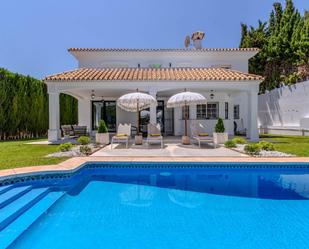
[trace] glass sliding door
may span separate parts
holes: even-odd
[[[93,101],[92,104],[92,130],[97,130],[99,123],[100,120],[103,119],[104,114],[103,109],[104,104],[103,103],[102,101]]]
[[[93,130],[97,130],[99,123],[99,122],[102,118],[105,122],[110,132],[115,132],[116,130],[116,101],[92,101],[92,126]]]
[[[140,132],[145,136],[147,136],[147,126],[150,121],[150,108],[147,108],[147,109],[140,111],[139,116],[140,114]],[[158,104],[156,110],[156,122],[160,124],[162,133],[164,132],[164,101],[157,101]]]
[[[164,120],[165,122],[164,107],[164,101],[157,101],[158,105],[157,104],[156,115],[157,123],[160,124],[161,128],[161,132],[164,133],[165,127]]]
[[[112,132],[116,132],[116,101],[104,101],[104,119],[108,128],[108,130]]]

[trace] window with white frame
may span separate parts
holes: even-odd
[[[228,114],[229,109],[228,111],[229,107],[229,106],[228,102],[225,102],[225,119],[228,119],[229,117],[229,112]]]
[[[219,115],[219,103],[215,102],[211,103],[207,103],[207,105],[205,104],[197,105],[196,114],[196,118],[199,119],[218,119]]]
[[[219,117],[219,103],[215,102],[211,103],[207,103],[207,119],[218,119]]]
[[[189,119],[189,106],[183,106],[182,109],[182,119]]]
[[[239,119],[240,117],[240,110],[239,105],[234,105],[234,119]]]
[[[207,115],[206,117],[206,104],[200,104],[196,106],[196,118],[199,119],[206,119]]]

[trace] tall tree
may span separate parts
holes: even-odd
[[[17,139],[19,138],[45,136],[47,134],[48,124],[48,98],[46,85],[41,81],[28,76],[12,73],[4,69],[0,68],[0,140],[5,139]],[[60,101],[60,108],[63,118],[62,122],[74,124],[77,123],[77,100],[70,96],[61,94]]]
[[[266,78],[261,87],[260,91],[263,92],[274,88],[280,86],[282,81],[288,84],[294,83],[301,79],[305,79],[309,76],[308,61],[308,51],[309,47],[308,42],[309,37],[308,32],[308,11],[303,17],[295,8],[292,0],[286,0],[286,4],[283,10],[281,3],[275,3],[269,17],[268,22],[264,23],[259,20],[257,28],[251,26],[249,30],[246,24],[241,24],[241,42],[240,47],[256,47],[261,49],[260,53],[254,58],[250,60],[249,67],[250,72],[260,74]]]

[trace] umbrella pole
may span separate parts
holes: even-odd
[[[187,117],[185,120],[185,136],[187,136]]]
[[[141,134],[140,133],[140,122],[139,115],[140,117],[139,112],[139,101],[137,98],[137,135]]]
[[[187,110],[187,106],[185,103],[185,115],[186,113],[185,118],[185,136],[187,136],[187,124],[188,114]]]

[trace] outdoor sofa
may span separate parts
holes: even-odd
[[[61,128],[63,136],[66,137],[71,138],[83,136],[87,136],[89,135],[87,131],[87,126],[69,125],[62,125]]]

